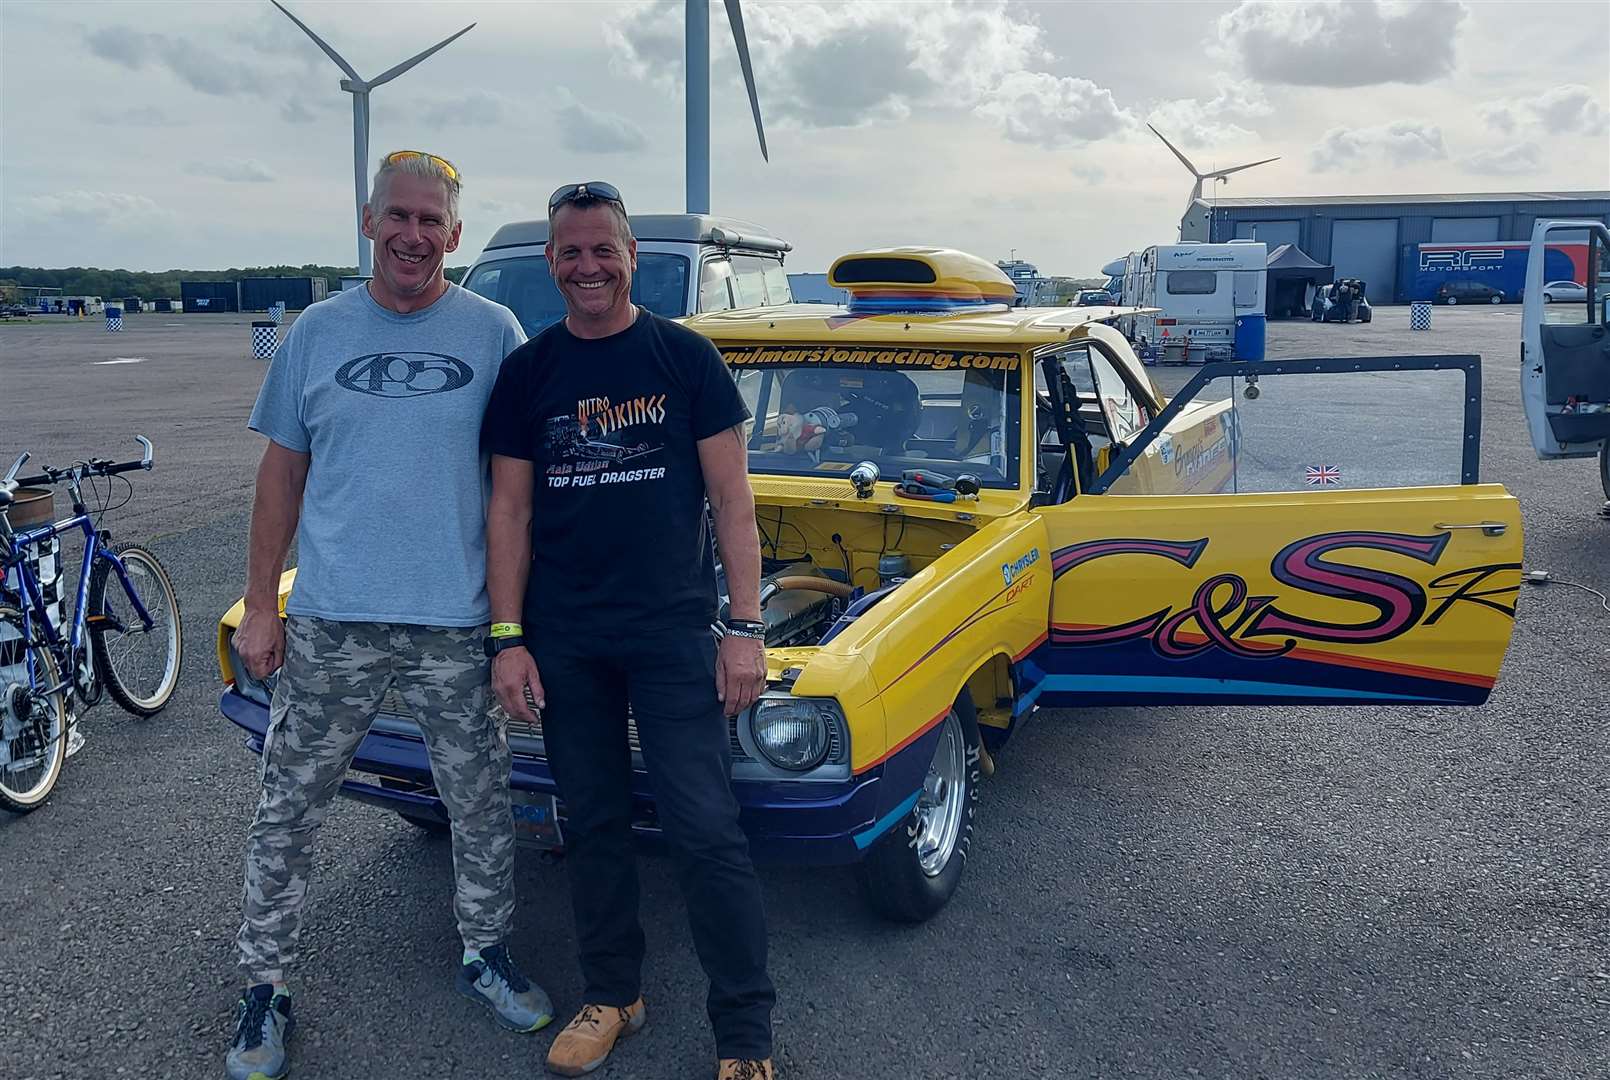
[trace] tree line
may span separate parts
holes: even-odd
[[[227,281],[250,277],[323,277],[329,290],[338,289],[342,277],[355,276],[357,267],[307,264],[300,266],[282,265],[211,270],[172,270],[149,272],[87,267],[49,268],[14,266],[0,267],[0,289],[10,294],[16,286],[56,288],[64,295],[84,295],[108,298],[139,297],[143,299],[180,298],[180,281]],[[468,267],[448,267],[445,275],[455,283],[461,280]]]

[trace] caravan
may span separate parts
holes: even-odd
[[[1123,329],[1138,346],[1161,361],[1199,363],[1216,360],[1263,359],[1267,245],[1261,242],[1240,240],[1219,244],[1185,242],[1151,247],[1126,261],[1123,305],[1157,310],[1129,317]]]

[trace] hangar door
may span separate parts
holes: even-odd
[[[1434,218],[1431,227],[1431,242],[1466,243],[1495,242],[1499,240],[1499,219],[1495,217],[1462,217],[1458,218]]]
[[[1362,279],[1366,284],[1367,296],[1375,303],[1391,303],[1395,300],[1396,284],[1398,220],[1393,219],[1338,220],[1333,223],[1330,259],[1337,278],[1349,277]]]
[[[1281,220],[1277,221],[1239,221],[1236,226],[1236,239],[1250,239],[1265,243],[1271,253],[1280,245],[1289,243],[1300,248],[1299,234],[1300,222],[1293,220]]]

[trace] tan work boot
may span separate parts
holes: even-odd
[[[579,1076],[592,1072],[604,1063],[618,1040],[639,1031],[646,1021],[646,1007],[640,998],[627,1007],[586,1004],[552,1042],[546,1060],[547,1069],[562,1076]]]
[[[720,1059],[717,1080],[775,1080],[772,1062],[769,1058],[764,1060],[742,1059]]]

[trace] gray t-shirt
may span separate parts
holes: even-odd
[[[380,307],[361,286],[311,306],[296,319],[267,373],[248,426],[290,450],[311,454],[298,531],[298,572],[287,606],[288,613],[329,619],[472,627],[490,619],[485,582],[485,512],[489,478],[479,439],[482,417],[503,358],[526,339],[510,310],[452,284],[429,308],[405,315]]]

